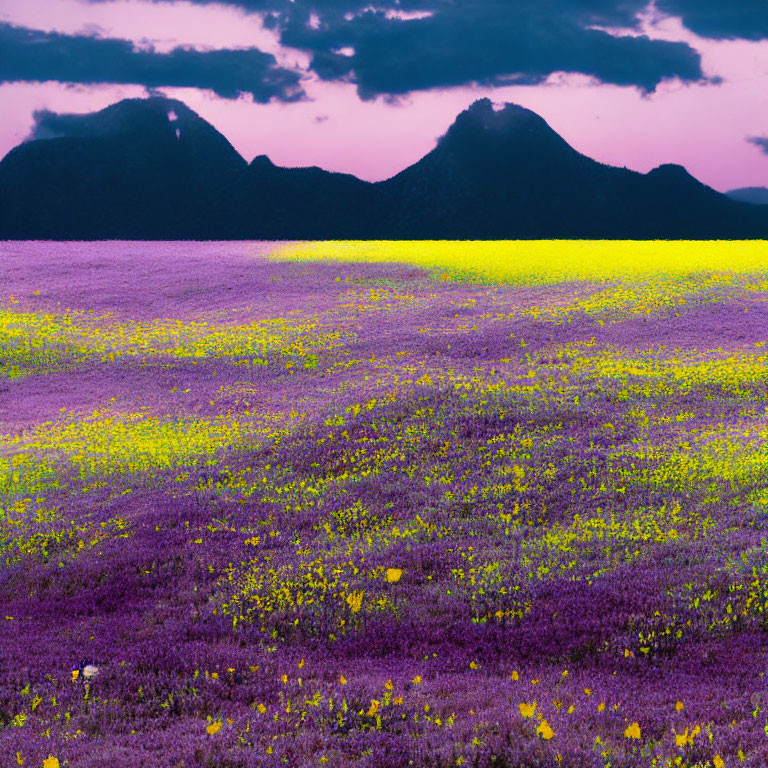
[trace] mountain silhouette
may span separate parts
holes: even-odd
[[[255,158],[237,180],[219,205],[215,217],[221,236],[251,239],[339,239],[365,237],[374,229],[374,185],[363,181],[352,175],[326,171],[317,167],[284,168],[274,165],[267,156],[262,155]]]
[[[213,201],[235,181],[248,164],[220,133],[180,101],[162,98],[125,100],[90,115],[67,116],[65,135],[25,142],[12,150],[0,164],[0,233],[3,237],[72,239],[205,237],[205,224]]]
[[[768,205],[768,188],[764,187],[745,187],[728,191],[725,195],[734,200],[756,204]]]
[[[761,219],[694,179],[681,166],[661,166],[646,174],[601,164],[579,153],[560,137],[538,114],[511,103],[496,111],[489,99],[482,99],[461,114],[432,151],[416,163],[381,185],[396,213],[391,223],[397,237],[464,238],[477,236],[492,238],[700,238],[754,236],[767,231],[768,219]]]
[[[221,134],[180,101],[154,97],[125,100],[90,115],[61,115],[43,125],[36,138],[17,146],[0,163],[0,238],[77,239],[473,239],[558,238],[691,239],[768,237],[768,210],[729,198],[698,182],[679,165],[663,165],[646,174],[602,164],[579,153],[534,112],[511,103],[497,109],[489,99],[480,99],[460,114],[428,155],[388,180],[374,183],[317,168],[282,168],[261,154],[248,165]]]

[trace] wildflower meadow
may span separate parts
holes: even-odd
[[[0,766],[38,768],[406,768],[764,768],[768,763],[768,246],[763,242],[440,242],[338,243],[4,243],[0,312]]]

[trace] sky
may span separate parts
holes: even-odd
[[[248,161],[262,153],[283,166],[316,165],[372,181],[390,177],[428,152],[460,112],[479,98],[516,103],[536,111],[577,150],[600,161],[644,172],[667,161],[682,164],[697,178],[719,190],[768,185],[768,0],[501,0],[151,0],[0,0],[0,157],[35,133],[37,114],[93,112],[123,98],[159,93],[181,100],[216,127]]]

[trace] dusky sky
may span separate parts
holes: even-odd
[[[515,102],[538,112],[576,149],[603,162],[644,171],[665,162],[683,163],[696,178],[720,190],[743,186],[768,186],[768,0],[572,0],[404,0],[372,3],[367,0],[229,0],[225,2],[153,0],[0,0],[0,157],[34,132],[36,111],[83,112],[99,109],[124,97],[157,92],[180,99],[219,129],[247,160],[264,153],[281,166],[315,165],[373,180],[389,177],[427,153],[459,112],[478,98]]]

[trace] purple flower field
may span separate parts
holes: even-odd
[[[768,765],[768,281],[767,274],[727,271],[633,283],[572,281],[540,285],[465,282],[409,265],[270,260],[268,243],[3,243],[0,324],[0,765],[53,768],[275,768],[279,767],[466,768],[759,768]]]

